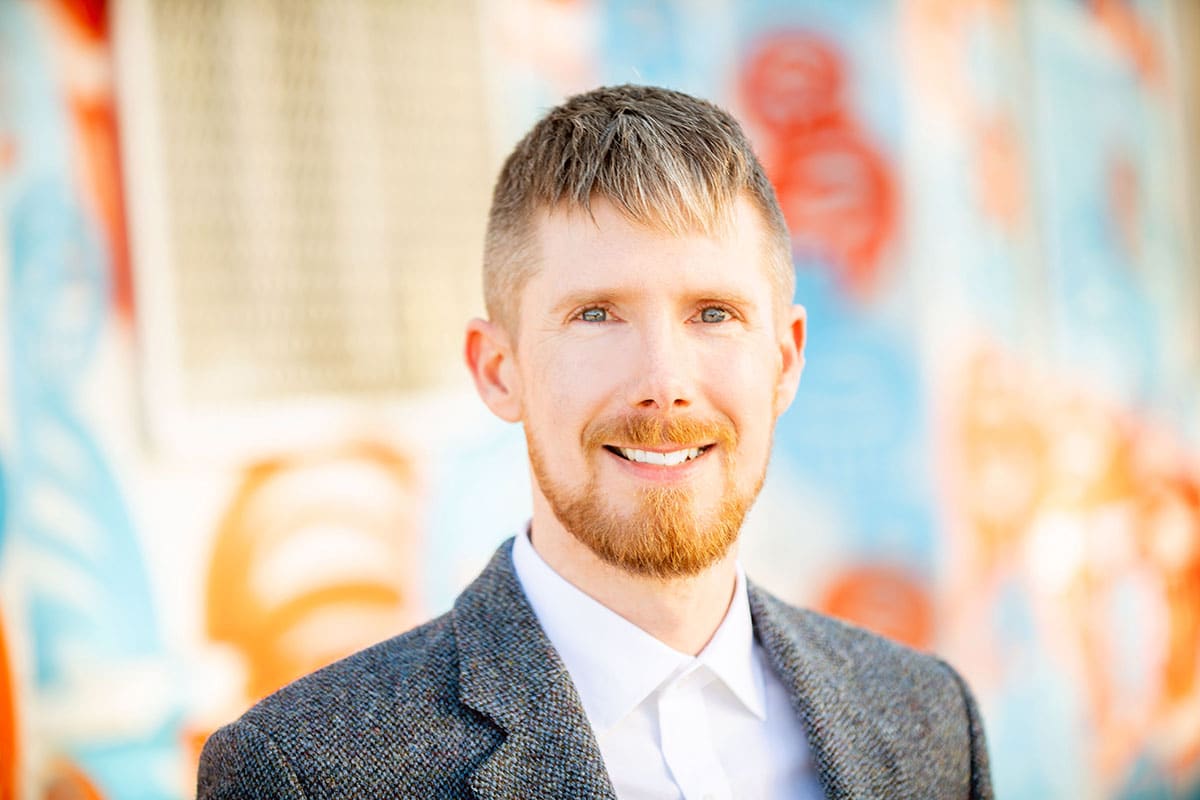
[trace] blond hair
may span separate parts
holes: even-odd
[[[735,199],[745,193],[761,213],[771,277],[782,303],[790,303],[794,284],[789,235],[773,189],[740,126],[730,114],[708,102],[677,91],[647,86],[626,85],[601,88],[571,97],[545,115],[516,146],[503,165],[494,190],[485,241],[483,275],[485,300],[489,316],[514,331],[517,317],[517,299],[526,281],[538,268],[534,232],[536,213],[566,208],[589,211],[592,198],[605,198],[632,221],[676,236],[691,233],[718,235],[730,226]]]

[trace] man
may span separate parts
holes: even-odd
[[[812,613],[791,608],[746,581],[736,560],[737,532],[763,481],[775,421],[793,399],[803,366],[804,311],[791,303],[793,280],[788,234],[771,187],[734,119],[705,101],[658,88],[622,86],[575,96],[543,118],[509,156],[496,185],[485,247],[484,280],[489,319],[468,324],[465,357],[483,401],[502,419],[523,423],[533,475],[533,516],[529,529],[503,545],[487,568],[442,617],[306,677],[268,698],[208,740],[200,766],[199,797],[644,798],[989,798],[991,791],[983,729],[968,689],[945,663]]]

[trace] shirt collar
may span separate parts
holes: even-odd
[[[566,666],[593,727],[600,733],[617,723],[672,676],[699,662],[710,669],[755,717],[765,719],[765,694],[762,660],[754,640],[744,573],[739,563],[735,591],[730,608],[708,645],[696,657],[674,650],[581,591],[554,571],[532,547],[526,531],[517,536],[512,552],[515,571],[538,620]]]
[[[750,712],[760,720],[765,720],[765,686],[763,673],[764,665],[760,646],[755,642],[748,598],[746,576],[739,562],[736,568],[736,586],[729,610],[711,639],[697,658],[712,670]]]

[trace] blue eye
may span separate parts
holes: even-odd
[[[722,308],[718,307],[707,307],[702,310],[700,317],[702,322],[709,323],[717,323],[727,321],[731,316],[729,312]]]
[[[589,322],[603,322],[607,320],[607,310],[600,308],[590,308],[585,310],[580,314],[580,318],[584,321]]]

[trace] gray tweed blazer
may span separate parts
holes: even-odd
[[[365,650],[290,684],[212,735],[202,751],[198,780],[198,798],[521,798],[615,798],[596,741],[569,675],[529,607],[512,567],[510,539],[446,614],[409,632]],[[751,584],[749,595],[755,632],[806,727],[821,783],[828,798],[992,798],[983,727],[972,697],[958,675],[943,662],[811,612],[793,608]]]

